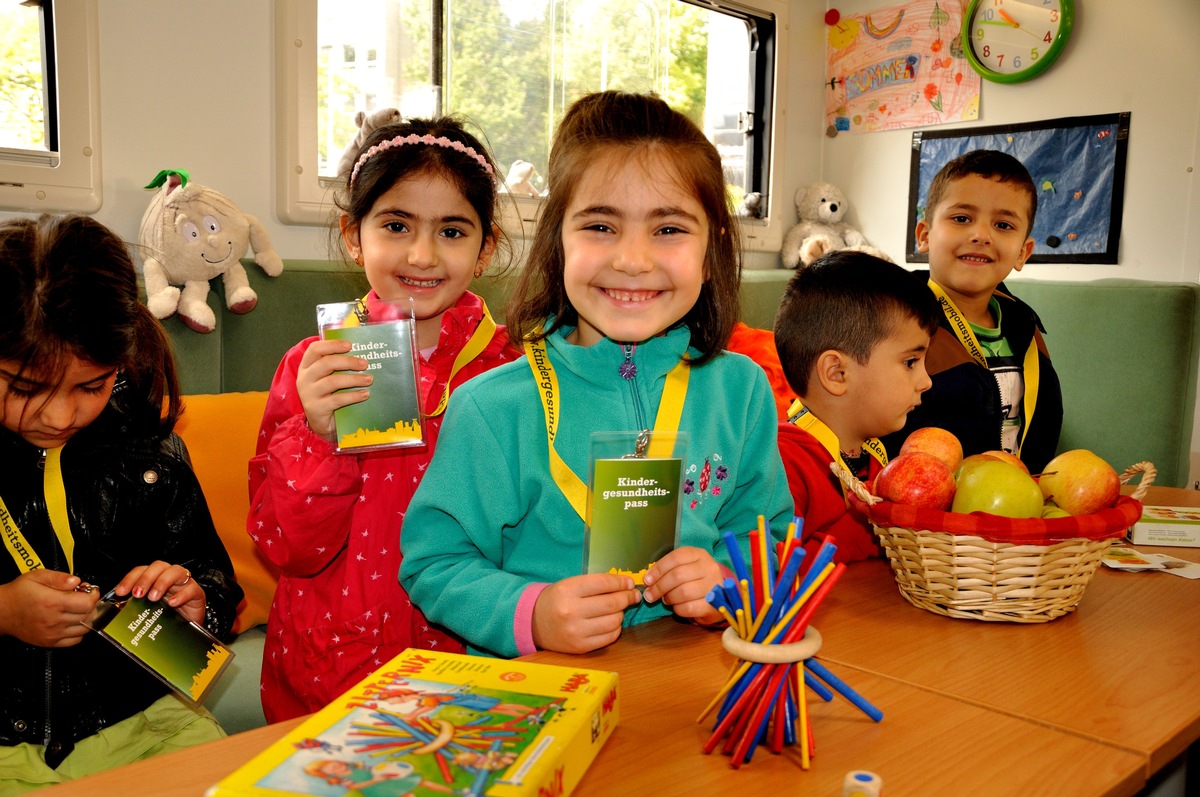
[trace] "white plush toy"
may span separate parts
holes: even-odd
[[[847,249],[866,252],[891,262],[891,258],[880,250],[868,244],[863,234],[851,225],[842,221],[848,209],[848,204],[842,192],[835,186],[825,181],[797,190],[795,201],[799,222],[786,233],[782,243],[781,256],[784,267],[795,269],[800,265],[807,266],[823,254],[833,251]]]
[[[505,190],[514,195],[535,197],[539,196],[539,192],[533,183],[533,179],[536,175],[536,170],[533,164],[522,160],[515,160],[511,165],[504,184]]]
[[[361,145],[374,130],[384,126],[401,122],[403,117],[397,108],[383,108],[368,114],[362,111],[356,112],[354,122],[358,130],[354,138],[346,147],[339,161],[338,170],[339,175],[348,173],[354,166]]]
[[[283,263],[271,244],[267,231],[256,218],[243,212],[229,199],[217,191],[188,181],[187,172],[180,170],[163,170],[147,188],[161,188],[144,212],[139,233],[139,243],[144,253],[144,278],[148,307],[156,318],[166,318],[178,311],[183,322],[195,332],[208,333],[215,329],[216,319],[206,301],[209,290],[209,280],[222,276],[226,305],[234,313],[247,313],[255,307],[258,300],[239,259],[251,248],[256,262],[268,276],[277,276],[283,270]]]

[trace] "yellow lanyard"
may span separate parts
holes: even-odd
[[[560,409],[558,384],[555,370],[550,360],[544,339],[524,341],[526,357],[532,371],[545,414],[551,474],[553,479],[581,519],[586,519],[587,491],[585,484],[560,457],[556,450],[554,443],[558,428]],[[682,359],[667,375],[655,422],[654,432],[672,432],[678,429],[687,390],[690,368]],[[666,435],[655,434],[646,454],[650,457],[666,457],[672,453],[673,441]]]
[[[74,541],[70,529],[67,511],[65,489],[61,469],[61,455],[63,447],[45,450],[44,477],[44,492],[48,514],[53,528],[67,559],[68,572],[73,572],[73,557]],[[0,500],[0,529],[3,533],[5,545],[22,573],[44,568],[43,564],[16,524],[1,497]]]
[[[928,284],[938,300],[954,334],[973,359],[987,369],[986,357],[969,323],[938,284],[931,279]],[[1023,404],[1024,418],[1020,441],[1018,447],[1018,453],[1028,432],[1036,405],[1040,376],[1040,362],[1038,356],[1036,341],[1036,334],[1032,334],[1030,342],[1023,358]]]
[[[806,431],[818,440],[834,460],[840,463],[848,471],[852,472],[843,459],[839,440],[832,430],[797,399],[788,408],[788,422]],[[876,437],[862,441],[862,446],[882,467],[888,463],[888,457],[885,448]]]
[[[497,326],[481,296],[482,318],[466,344],[460,351],[453,364],[437,406],[433,412],[427,413],[425,417],[434,417],[443,413],[448,403],[453,378],[464,367],[484,351],[495,335]],[[348,315],[344,321],[344,326],[358,326],[361,318],[355,313]],[[358,301],[364,306],[369,295]]]

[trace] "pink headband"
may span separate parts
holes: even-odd
[[[360,156],[353,169],[349,179],[349,185],[353,185],[355,179],[361,167],[373,156],[383,151],[404,145],[421,144],[441,147],[458,151],[475,160],[489,176],[493,176],[493,170],[487,159],[473,148],[462,143],[445,137],[435,137],[429,134],[423,135],[410,134],[405,136],[399,136],[372,146]]]

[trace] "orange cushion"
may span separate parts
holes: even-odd
[[[773,331],[754,328],[738,321],[725,349],[746,355],[760,365],[766,373],[774,395],[777,412],[780,420],[786,420],[788,409],[796,397],[785,377],[775,343]]]
[[[257,436],[268,394],[262,391],[256,392],[184,395],[185,410],[176,428],[188,448],[196,474],[204,492],[216,529],[232,560],[237,581],[246,594],[240,606],[233,630],[238,633],[266,622],[277,581],[277,569],[263,558],[245,530],[249,506],[247,464],[255,452]]]

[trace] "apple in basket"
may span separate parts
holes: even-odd
[[[1076,449],[1059,454],[1048,463],[1039,478],[1038,483],[1045,501],[1051,502],[1072,515],[1086,515],[1113,506],[1119,496],[1120,480],[1116,472],[1107,462],[1091,451],[1084,449]]]
[[[963,450],[960,442],[954,434],[944,429],[937,427],[923,427],[914,431],[906,438],[897,455],[920,451],[931,454],[939,458],[952,470],[957,467],[963,456]]]
[[[990,457],[1011,464],[1029,474],[1029,469],[1019,457],[1006,451],[1000,450],[984,451],[980,456]]]
[[[955,482],[951,469],[935,455],[920,450],[899,455],[888,463],[878,474],[875,481],[876,494],[889,501],[930,509],[945,510],[949,508],[955,492]]]
[[[988,457],[981,457],[973,462],[965,463],[959,473],[951,511],[962,513],[981,512],[1012,518],[1032,518],[1041,516],[1043,509],[1043,497],[1036,481],[1025,471],[1007,462]]]
[[[1001,461],[1010,464],[1028,474],[1028,467],[1017,456],[1001,450],[993,450],[967,456],[963,458],[954,471],[956,481],[967,466],[983,461]]]

